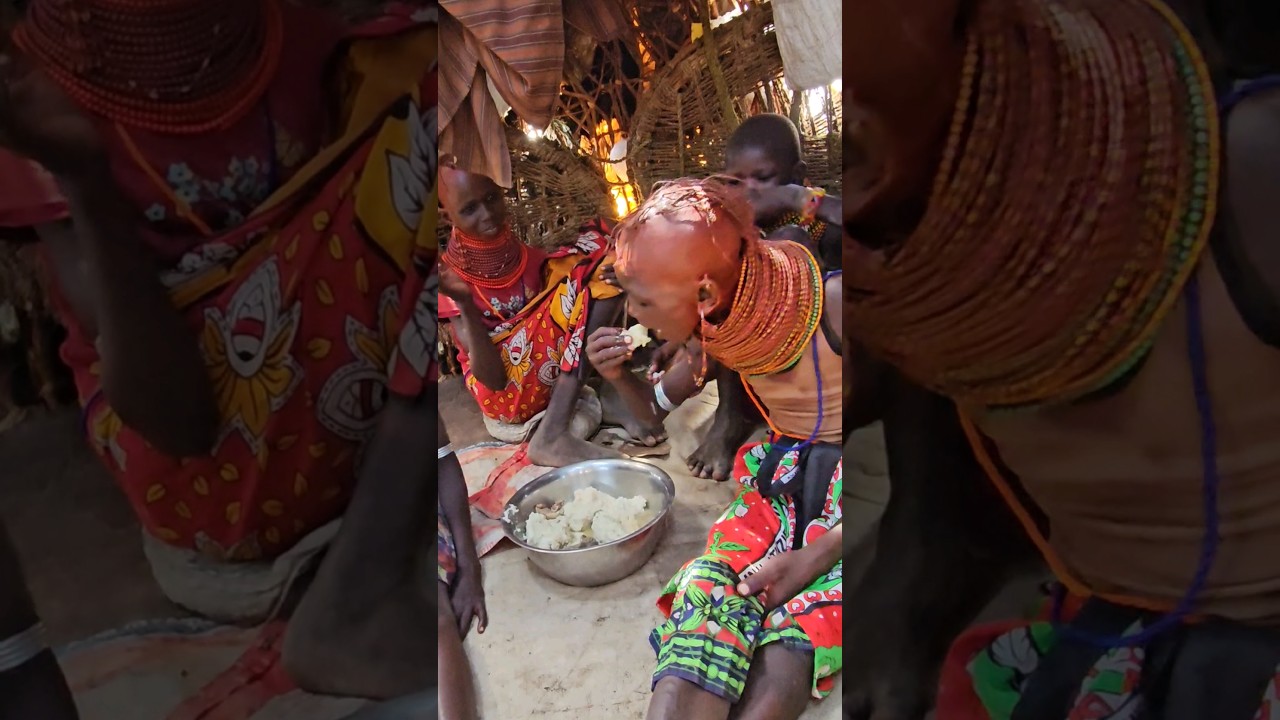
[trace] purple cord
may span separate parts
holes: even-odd
[[[1053,596],[1052,621],[1056,629],[1068,636],[1101,647],[1110,649],[1143,645],[1182,623],[1191,612],[1199,596],[1204,589],[1216,558],[1220,541],[1220,519],[1218,509],[1220,478],[1217,462],[1217,433],[1208,387],[1201,304],[1197,277],[1193,274],[1186,285],[1188,352],[1196,404],[1201,426],[1201,448],[1203,475],[1203,495],[1205,526],[1201,552],[1196,572],[1187,591],[1173,610],[1133,636],[1099,636],[1062,625],[1061,612],[1064,593],[1061,585],[1056,586]]]
[[[814,429],[808,439],[789,449],[799,452],[813,445],[819,434],[824,421],[824,386],[820,366],[817,342],[816,339],[811,345],[817,385],[818,406],[817,411],[817,421]],[[841,275],[843,271],[832,271],[823,276],[824,282],[834,276]],[[775,445],[782,436],[770,432],[772,441]],[[814,330],[815,336],[822,331],[820,326]]]
[[[1065,590],[1058,584],[1053,592],[1051,617],[1054,627],[1068,636],[1105,648],[1131,647],[1144,644],[1180,624],[1190,615],[1199,596],[1203,592],[1216,559],[1221,539],[1218,506],[1221,481],[1217,463],[1217,432],[1208,388],[1201,303],[1197,277],[1193,274],[1186,285],[1188,346],[1188,353],[1198,414],[1201,426],[1201,443],[1205,529],[1197,569],[1188,589],[1173,610],[1135,635],[1106,637],[1083,632],[1061,624],[1061,613]],[[1225,117],[1242,101],[1260,92],[1280,87],[1280,75],[1270,75],[1250,80],[1220,98],[1218,104],[1220,114]]]
[[[1280,75],[1269,75],[1250,80],[1230,92],[1218,102],[1222,116],[1227,115],[1242,101],[1261,92],[1273,89],[1280,88]]]
[[[813,445],[818,436],[824,420],[824,406],[823,399],[824,389],[822,376],[820,370],[817,342],[816,338],[811,344],[817,384],[818,407],[817,422],[814,429],[808,439],[788,449],[790,450],[801,451]],[[771,440],[775,445],[782,436],[775,433],[769,433],[773,436]],[[821,332],[818,328],[814,333]]]

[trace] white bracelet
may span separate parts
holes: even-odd
[[[665,393],[661,379],[654,385],[655,398],[660,408],[667,412],[672,412],[677,408],[669,399]]]
[[[0,674],[18,668],[33,659],[48,648],[43,623],[38,622],[30,628],[18,634],[0,642]]]
[[[443,459],[450,455],[454,453],[454,451],[451,444],[447,444],[438,449],[438,460]]]

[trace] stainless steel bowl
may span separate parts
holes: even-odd
[[[554,470],[532,481],[517,491],[510,500],[501,520],[506,536],[526,551],[531,562],[552,578],[567,585],[583,587],[594,587],[618,581],[636,572],[650,559],[667,528],[669,512],[674,502],[675,490],[671,478],[659,467],[633,460],[618,459],[585,461]],[[645,497],[649,508],[657,508],[656,516],[634,533],[617,541],[576,549],[548,550],[530,545],[523,540],[525,522],[537,505],[571,500],[576,490],[591,487],[615,497]]]

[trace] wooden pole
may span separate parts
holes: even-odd
[[[711,25],[710,10],[710,0],[698,0],[699,18],[704,30],[702,38],[703,50],[708,70],[711,75],[725,124],[725,136],[729,135],[737,129],[740,121],[721,66],[718,57],[718,48]]]

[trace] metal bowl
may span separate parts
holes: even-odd
[[[669,475],[656,466],[634,460],[611,459],[580,462],[554,470],[530,482],[516,492],[509,501],[501,522],[506,536],[526,551],[531,562],[553,579],[571,586],[592,587],[613,583],[638,571],[651,557],[667,528],[669,512],[674,502],[675,488]],[[645,497],[649,508],[657,508],[656,516],[634,533],[616,541],[579,548],[552,550],[534,547],[523,540],[525,522],[537,505],[571,500],[576,490],[593,487],[602,492],[617,497]]]

